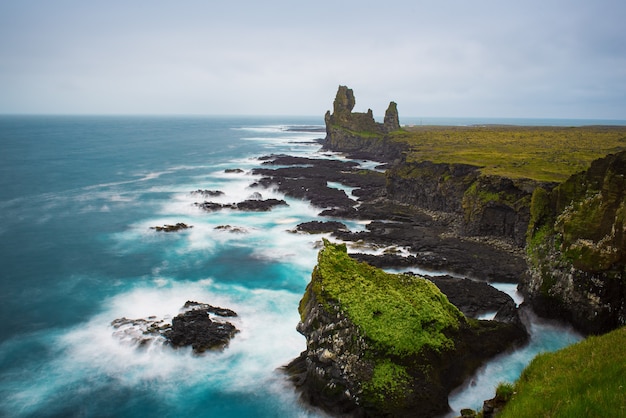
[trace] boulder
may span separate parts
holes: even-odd
[[[155,341],[159,341],[177,348],[180,347],[191,346],[195,354],[202,353],[208,350],[223,349],[239,331],[233,324],[222,319],[236,317],[236,313],[232,310],[188,300],[182,308],[183,312],[172,319],[171,324],[152,316],[145,319],[131,319],[123,318],[115,319],[111,324],[115,330],[113,334],[121,340],[137,344],[140,348],[146,346]],[[209,314],[214,315],[212,319]]]

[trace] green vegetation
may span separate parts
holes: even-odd
[[[363,130],[357,131],[351,130],[345,127],[342,127],[338,125],[333,125],[334,128],[343,130],[344,131],[354,136],[362,138],[373,138],[378,139],[383,138],[383,137],[382,133],[375,131],[361,131]]]
[[[414,126],[389,134],[394,140],[407,143],[412,147],[406,161],[412,162],[431,161],[437,163],[462,163],[482,167],[482,173],[511,178],[526,178],[542,181],[562,181],[577,172],[587,169],[591,161],[611,153],[626,149],[626,127],[604,127],[600,126],[580,127],[531,127],[509,126],[478,126],[462,127]]]
[[[515,389],[514,385],[510,383],[502,382],[497,386],[496,391],[496,398],[497,398],[505,402],[508,402],[512,397],[515,393]]]
[[[514,388],[515,392],[499,418],[514,417],[626,417],[626,341],[626,326],[607,334],[597,337],[590,337],[579,343],[554,353],[547,353],[537,356],[524,371]]]
[[[325,247],[318,256],[318,264],[313,273],[312,281],[313,291],[324,305],[328,301],[337,302],[342,310],[361,331],[377,351],[390,355],[403,357],[408,355],[417,354],[425,347],[437,352],[455,347],[453,341],[446,333],[459,329],[460,321],[464,320],[462,313],[448,301],[446,296],[431,282],[422,278],[400,274],[390,274],[366,264],[357,262],[349,257],[345,245],[335,245],[325,240]]]
[[[369,399],[373,399],[380,404],[393,404],[395,405],[402,404],[406,397],[411,391],[411,379],[405,368],[388,360],[384,360],[377,363],[373,372],[372,381],[363,383],[363,389],[365,394]]]

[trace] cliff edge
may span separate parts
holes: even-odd
[[[594,161],[588,170],[574,175],[550,192],[538,187],[533,193],[530,210],[531,218],[528,233],[528,254],[530,274],[520,285],[520,289],[535,311],[545,316],[565,319],[584,332],[592,334],[604,333],[626,324],[626,283],[623,278],[626,271],[626,150]]]

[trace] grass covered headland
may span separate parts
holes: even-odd
[[[409,126],[390,134],[394,141],[407,143],[410,147],[406,162],[430,161],[436,163],[456,164],[460,163],[482,167],[483,174],[514,178],[527,178],[540,181],[560,182],[577,172],[587,169],[592,161],[608,154],[626,150],[626,127],[620,126],[550,127],[535,127],[490,125],[457,127],[451,126]]]
[[[592,336],[581,342],[554,353],[545,353],[536,357],[524,371],[514,387],[514,392],[509,402],[498,417],[504,418],[537,417],[596,417],[600,418],[611,417],[626,417],[626,340],[626,326],[601,336]]]

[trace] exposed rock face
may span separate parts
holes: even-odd
[[[450,390],[459,384],[486,359],[527,338],[524,328],[503,322],[467,320],[429,280],[407,275],[391,275],[349,258],[344,245],[334,245],[325,240],[325,248],[321,251],[309,285],[300,304],[301,321],[297,328],[307,339],[307,349],[286,368],[307,400],[333,413],[358,416],[433,417],[448,411],[447,397]]]
[[[520,247],[524,246],[526,239],[526,233],[530,216],[529,205],[532,192],[539,185],[549,189],[555,185],[535,182],[527,179],[509,179],[496,176],[485,176],[480,174],[479,167],[462,164],[438,164],[425,161],[418,163],[400,163],[387,172],[387,194],[389,198],[426,209],[454,214],[460,221],[460,233],[469,236],[490,236],[508,239]]]
[[[395,102],[390,102],[389,106],[387,109],[385,114],[383,128],[385,132],[392,132],[400,129],[399,114],[398,116],[397,105]]]
[[[371,108],[365,113],[352,112],[356,102],[353,91],[345,86],[339,86],[333,105],[333,114],[329,110],[325,116],[326,131],[327,135],[323,143],[326,149],[348,153],[355,158],[364,158],[376,161],[390,162],[401,158],[403,148],[396,144],[392,144],[388,134],[401,128],[396,104],[391,102],[385,114],[384,123],[377,123],[374,119]]]
[[[551,191],[537,189],[532,198],[528,249],[531,274],[520,286],[528,301],[539,314],[568,320],[581,331],[588,333],[603,333],[626,324],[626,191],[626,151],[594,161],[587,171],[575,175]]]

